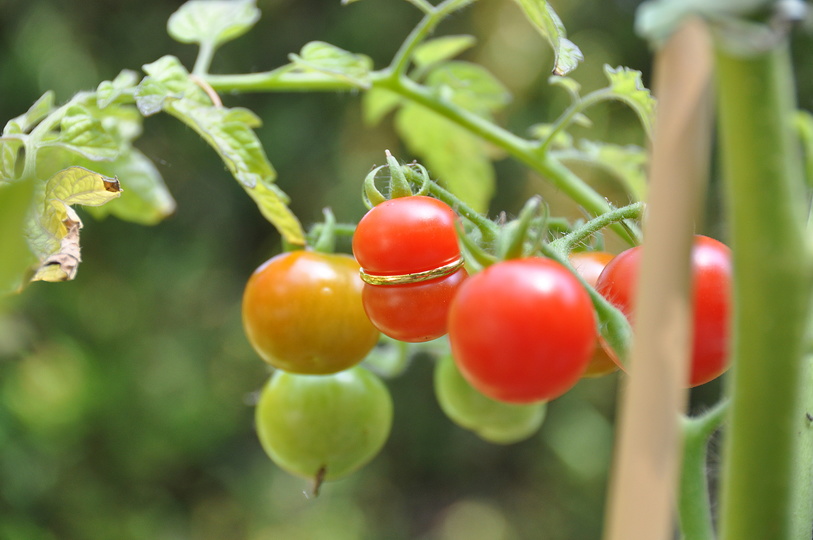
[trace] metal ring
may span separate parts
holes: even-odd
[[[360,268],[360,277],[365,283],[373,285],[395,285],[415,283],[421,282],[449,275],[453,273],[463,266],[465,260],[461,257],[452,262],[431,270],[413,273],[398,275],[383,275],[371,274]]]

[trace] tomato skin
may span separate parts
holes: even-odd
[[[319,478],[324,472],[324,480],[334,480],[350,474],[371,460],[382,448],[391,430],[393,407],[389,391],[377,376],[359,366],[341,372],[325,376],[298,375],[277,370],[262,389],[255,413],[255,424],[262,447],[273,461],[291,474],[311,479]]]
[[[327,254],[301,250],[278,255],[263,263],[249,278],[243,296],[242,313],[244,329],[250,343],[263,360],[277,368],[294,373],[307,374],[326,374],[338,372],[360,362],[379,340],[379,333],[366,317],[361,300],[363,284],[359,276],[359,266],[351,256],[337,254]]]
[[[690,375],[688,385],[693,388],[719,377],[727,368],[729,358],[728,341],[732,270],[730,249],[722,242],[696,234],[691,255],[691,272],[693,307],[693,338]],[[640,246],[625,251],[617,256],[605,267],[596,284],[597,291],[618,308],[632,321],[638,270],[640,265],[641,251]],[[602,343],[610,355],[614,357],[612,350],[606,344]]]
[[[406,342],[423,342],[438,338],[447,333],[448,313],[452,300],[468,275],[463,267],[450,275],[423,282],[395,285],[375,285],[365,284],[362,295],[364,309],[372,324],[384,334],[395,339]]]
[[[447,355],[437,360],[434,372],[434,387],[436,397],[441,408],[448,418],[461,427],[471,431],[485,441],[497,444],[513,444],[529,438],[538,431],[546,415],[546,404],[542,402],[529,404],[510,404],[494,400],[482,394],[472,387],[460,373],[452,357]]]
[[[612,253],[600,251],[592,251],[588,252],[575,252],[570,254],[569,259],[574,268],[589,285],[595,287],[598,278],[605,266],[616,256]],[[614,372],[619,369],[618,365],[602,346],[598,344],[583,376],[589,378],[600,377]]]
[[[567,391],[580,379],[595,349],[597,335],[596,320],[589,294],[567,268],[556,262],[545,258],[531,257],[500,262],[469,278],[457,293],[449,313],[449,339],[453,356],[462,374],[474,388],[492,399],[509,403],[529,403],[554,399]]]
[[[455,225],[457,217],[453,209],[441,201],[428,196],[408,196],[389,200],[375,206],[358,223],[353,238],[353,253],[361,267],[370,274],[383,275],[400,275],[436,269],[459,258],[460,253]]]

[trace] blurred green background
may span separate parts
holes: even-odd
[[[65,284],[35,283],[0,309],[0,540],[100,539],[422,539],[443,540],[586,539],[599,538],[612,444],[617,375],[586,381],[552,404],[540,434],[525,442],[505,447],[489,445],[445,419],[432,393],[432,357],[418,356],[406,374],[388,382],[395,401],[394,431],[380,456],[354,476],[325,486],[317,499],[309,495],[310,483],[283,473],[263,453],[253,431],[253,397],[270,373],[244,339],[240,319],[241,289],[253,269],[280,249],[278,237],[207,145],[173,119],[161,116],[147,119],[138,147],[155,161],[178,202],[177,213],[156,227],[142,227],[110,218],[97,222],[84,213],[83,262],[76,280]],[[0,0],[0,120],[21,114],[48,88],[56,91],[58,102],[114,76],[123,68],[137,69],[167,53],[192,66],[196,49],[173,42],[165,33],[166,19],[181,3],[156,1]],[[306,225],[321,218],[321,208],[331,206],[340,221],[357,221],[363,213],[359,183],[388,148],[402,160],[411,160],[387,122],[372,128],[362,123],[359,95],[348,93],[224,96],[225,104],[251,107],[265,120],[259,135],[299,218]],[[225,46],[214,59],[213,73],[236,73],[275,68],[310,40],[321,40],[373,57],[377,68],[385,65],[420,16],[413,7],[399,0],[366,0],[344,7],[334,0],[259,0],[263,18],[249,34]],[[491,69],[512,91],[515,99],[499,120],[521,135],[534,123],[553,120],[565,104],[563,92],[546,86],[552,54],[509,0],[483,0],[444,23],[438,33],[472,33],[480,43],[464,56]],[[633,32],[635,0],[553,2],[587,61],[572,74],[588,91],[604,84],[602,65],[625,65],[649,74],[651,51]],[[542,191],[557,214],[575,210],[515,162],[503,158],[496,163],[500,186],[491,211],[515,213],[530,193]],[[610,104],[594,111],[594,137],[621,143],[645,144],[631,112]],[[796,38],[800,101],[806,109],[813,105],[813,46],[809,35]],[[722,238],[717,199],[711,192],[707,230]],[[693,393],[693,407],[715,400],[719,382]],[[598,174],[588,178],[617,197],[617,187]]]

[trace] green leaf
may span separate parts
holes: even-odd
[[[135,71],[125,69],[112,81],[104,81],[99,84],[96,91],[97,106],[101,109],[104,109],[119,99],[119,97],[133,90],[138,82],[138,76]]]
[[[476,40],[473,36],[467,35],[451,35],[428,40],[417,47],[413,55],[413,59],[416,65],[423,68],[455,57],[464,51],[472,47],[476,44]]]
[[[525,13],[527,19],[532,23],[542,36],[552,47],[554,54],[554,65],[552,71],[554,75],[565,75],[575,69],[584,58],[579,48],[566,37],[566,31],[561,20],[546,0],[515,0]]]
[[[26,216],[32,197],[34,182],[26,181],[7,185],[0,185],[0,228],[3,232],[0,236],[0,251],[3,255],[0,259],[0,295],[6,294],[18,288],[23,283],[23,273],[36,261],[26,243],[23,231]]]
[[[299,55],[293,54],[289,55],[292,65],[300,71],[316,71],[353,84],[366,90],[370,85],[370,73],[373,67],[372,59],[365,55],[352,53],[325,42],[314,41],[306,44],[301,50]]]
[[[26,113],[11,120],[6,125],[3,132],[3,135],[28,133],[38,123],[54,110],[55,95],[53,91],[47,91],[30,107]]]
[[[450,61],[442,64],[433,69],[427,77],[427,84],[437,90],[441,96],[468,110],[487,117],[492,113],[504,107],[511,99],[510,91],[486,69],[480,65],[462,61]]]
[[[800,110],[796,112],[795,124],[798,131],[804,154],[805,172],[807,183],[810,188],[813,188],[813,114],[807,111]]]
[[[94,117],[90,111],[81,105],[73,105],[67,110],[60,123],[59,133],[43,141],[42,145],[58,145],[92,160],[110,160],[115,158],[119,150],[119,146],[114,137],[107,132],[98,118]]]
[[[366,124],[370,126],[375,126],[385,116],[391,112],[403,102],[401,96],[389,90],[375,87],[369,90],[362,95],[362,99],[363,117]]]
[[[104,205],[87,209],[93,216],[99,218],[109,215],[113,215],[123,220],[144,225],[154,225],[173,213],[176,207],[176,203],[159,172],[151,160],[138,150],[131,147],[111,163],[98,163],[95,168],[102,174],[117,177],[122,184],[122,196]]]
[[[144,65],[143,70],[147,75],[136,88],[136,106],[143,116],[148,116],[161,112],[166,101],[170,99],[182,99],[191,100],[204,105],[210,105],[211,101],[204,91],[190,79],[190,74],[177,58],[169,54],[152,63]]]
[[[276,185],[268,183],[258,183],[253,187],[243,186],[248,195],[254,200],[263,216],[272,223],[281,236],[289,243],[297,245],[305,245],[305,236],[299,221],[287,206],[288,198]]]
[[[638,116],[648,135],[651,135],[652,126],[654,119],[656,101],[651,95],[650,91],[644,87],[641,72],[625,67],[613,68],[605,64],[604,71],[610,83],[609,89],[611,99],[615,99],[626,103]]]
[[[408,104],[401,108],[396,116],[396,129],[410,151],[420,156],[434,176],[453,193],[477,211],[486,212],[495,189],[495,173],[488,155],[486,143],[466,130],[420,105]]]
[[[555,156],[564,161],[578,161],[585,162],[602,169],[617,178],[634,201],[640,201],[645,199],[647,191],[647,180],[646,167],[649,160],[645,149],[634,145],[623,146],[586,140],[580,140],[576,148],[554,152]]]
[[[212,105],[205,93],[190,80],[188,73],[175,57],[164,57],[155,63],[144,66],[148,76],[139,86],[136,98],[137,105],[142,112],[154,113],[163,110],[180,120],[201,136],[218,154],[234,177],[257,203],[262,214],[275,226],[286,241],[292,244],[303,245],[305,241],[304,232],[295,216],[287,207],[288,197],[273,184],[276,174],[256,134],[252,129],[261,125],[261,120],[252,111],[242,108],[228,108]]]
[[[20,150],[23,144],[22,140],[12,139],[0,141],[0,184],[5,181],[10,181],[16,177],[16,169],[18,156],[20,155]]]
[[[190,0],[182,5],[179,9],[170,16],[168,23],[168,34],[176,40],[183,43],[210,43],[217,46],[241,36],[247,32],[260,19],[260,11],[256,6],[255,0]]]
[[[552,86],[558,86],[562,88],[570,95],[572,102],[576,102],[580,100],[581,84],[569,77],[556,75],[549,76],[548,83]]]
[[[40,199],[26,225],[26,235],[30,249],[39,259],[40,265],[32,280],[63,281],[74,279],[80,259],[79,232],[83,224],[71,206],[77,204],[91,206],[101,205],[121,195],[120,183],[115,179],[106,177],[82,167],[70,167],[60,171],[49,179],[39,193]]]

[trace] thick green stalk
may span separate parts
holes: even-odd
[[[712,409],[696,417],[683,418],[683,453],[678,504],[680,527],[684,540],[714,540],[715,537],[708,489],[707,470],[707,448],[710,437],[717,429],[722,421],[729,401],[721,401]]]
[[[781,540],[801,540],[791,532],[800,527],[793,523],[794,482],[810,480],[798,478],[796,436],[798,421],[811,277],[811,265],[805,242],[804,184],[800,157],[791,122],[794,108],[793,84],[787,43],[783,41],[774,49],[747,57],[735,56],[719,48],[717,55],[721,149],[734,264],[733,356],[735,360],[728,383],[731,402],[730,423],[725,437],[720,520],[722,540],[760,539]],[[807,530],[805,540],[810,538],[811,523],[800,528]]]

